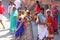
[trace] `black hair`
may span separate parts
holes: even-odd
[[[47,11],[47,15],[49,13],[51,13],[51,11]]]
[[[36,1],[36,5],[37,3],[40,9],[40,6],[39,1]]]
[[[24,7],[26,12],[27,8],[27,7]]]
[[[45,11],[44,10],[43,6],[42,8],[39,9],[41,10]]]
[[[27,14],[30,14],[30,12],[27,12]]]
[[[11,1],[9,3],[10,6],[10,3],[14,3]]]

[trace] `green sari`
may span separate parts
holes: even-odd
[[[16,26],[17,22],[18,11],[16,10],[17,11],[12,11],[11,15],[10,16],[10,32],[15,31],[16,30]]]
[[[60,8],[59,6],[58,11],[59,11],[58,18],[58,23],[60,26]]]

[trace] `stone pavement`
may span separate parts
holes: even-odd
[[[9,31],[9,28],[10,24],[9,26],[10,22],[6,20],[8,20],[4,15],[2,21],[3,19],[3,23],[5,27],[5,28],[4,30],[1,24],[0,25],[0,40],[9,40],[13,39],[13,35],[11,35]]]
[[[59,29],[59,34],[57,35],[55,35],[54,40],[60,40],[60,31]]]

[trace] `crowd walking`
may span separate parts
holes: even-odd
[[[10,2],[7,10],[8,10],[9,17],[10,25],[10,32],[13,36],[14,35],[15,40],[34,40],[32,28],[33,26],[32,25],[32,21],[34,21],[35,22],[37,26],[36,27],[38,28],[38,32],[37,39],[35,40],[54,40],[54,35],[59,34],[58,29],[59,31],[60,25],[60,17],[59,19],[60,15],[60,6],[59,6],[55,4],[53,6],[53,3],[50,7],[50,4],[42,4],[44,3],[37,1],[39,0],[35,1],[35,5],[32,13],[31,10],[30,11],[26,5],[24,6],[22,1],[20,0],[11,0]],[[0,22],[2,25],[4,29],[5,29],[5,28],[2,22],[2,15],[3,15],[5,10],[3,4],[2,6],[2,1],[0,1]],[[59,5],[60,5],[60,4],[59,3]],[[52,6],[52,7],[51,8],[51,6]]]

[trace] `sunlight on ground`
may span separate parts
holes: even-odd
[[[12,40],[12,38],[0,38],[0,40]]]
[[[3,15],[2,21],[3,19],[3,23],[5,27],[5,28],[4,30],[1,24],[0,25],[0,40],[11,40],[13,38],[9,31],[10,25],[9,26],[10,23],[8,19],[4,16]]]
[[[9,28],[10,24],[9,26],[10,23],[6,17],[4,15],[2,19],[4,25],[6,29]],[[2,28],[2,25],[0,23],[0,28]]]

